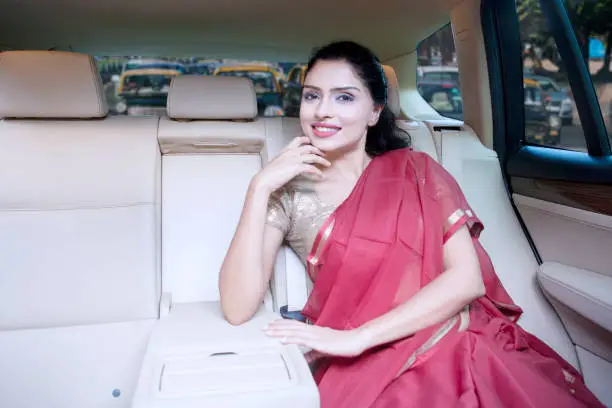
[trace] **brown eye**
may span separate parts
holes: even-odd
[[[351,102],[355,99],[353,95],[346,93],[344,94],[342,94],[338,95],[337,100],[342,103]]]
[[[303,100],[307,101],[311,101],[316,99],[319,96],[314,92],[304,92],[303,95]]]

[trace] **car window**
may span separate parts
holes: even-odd
[[[560,56],[554,39],[544,17],[539,1],[517,0],[517,6],[523,54],[522,53],[524,79],[538,84],[541,94],[542,104],[528,106],[526,98],[525,111],[526,123],[538,123],[540,127],[547,128],[536,135],[529,131],[525,132],[525,143],[587,152],[586,143],[583,130],[568,79],[567,70]],[[612,25],[600,23],[612,21],[612,2],[603,0],[578,2],[565,2],[567,12],[579,42],[596,91],[604,120],[609,134],[612,127],[612,76],[610,60],[610,52],[612,37]]]
[[[421,96],[441,115],[455,119],[463,120],[463,113],[459,79],[459,74],[456,56],[454,38],[450,24],[443,27],[429,37],[422,41],[417,48],[417,88]]]
[[[172,78],[177,75],[205,75],[242,76],[251,79],[257,94],[258,112],[260,116],[279,116],[286,115],[287,104],[283,102],[283,91],[278,84],[286,78],[283,72],[289,73],[293,67],[300,67],[294,62],[271,63],[267,62],[211,59],[195,57],[191,58],[154,58],[133,56],[129,57],[107,56],[96,57],[111,114],[136,116],[145,115],[165,116],[168,89]],[[299,69],[294,69],[292,75],[299,83]]]
[[[245,77],[251,80],[254,86],[256,93],[274,92],[278,92],[278,87],[276,83],[275,79],[272,73],[264,71],[242,70],[234,70],[232,69],[230,70],[218,72],[218,76],[232,76]]]
[[[299,83],[299,76],[300,70],[297,68],[293,68],[290,74],[288,81],[294,83]]]

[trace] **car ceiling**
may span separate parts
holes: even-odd
[[[382,0],[374,1],[352,0],[130,0],[0,0],[0,47],[7,49],[46,49],[69,50],[97,55],[130,55],[197,56],[216,58],[241,58],[277,61],[305,61],[314,47],[333,40],[348,39],[360,42],[374,50],[383,61],[414,51],[419,41],[449,22],[450,10],[463,0]]]

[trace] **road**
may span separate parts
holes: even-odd
[[[564,126],[561,130],[561,142],[559,147],[568,149],[573,150],[586,151],[586,144],[583,131],[581,126],[577,125],[573,125],[569,126]]]
[[[579,125],[574,125],[570,126],[564,126],[561,131],[561,142],[559,147],[572,150],[585,151],[583,152],[587,152],[585,139],[582,127]],[[608,126],[608,136],[609,134],[611,145],[612,143],[612,129]]]

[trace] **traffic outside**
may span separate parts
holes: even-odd
[[[127,57],[99,57],[98,62],[111,112],[115,114],[142,115],[164,115],[168,90],[172,77],[179,75],[214,75],[247,77],[253,82],[257,96],[259,116],[298,116],[305,69],[304,63],[289,62],[277,63],[199,58],[147,58],[131,56]],[[586,151],[585,138],[566,72],[537,0],[517,0],[521,36],[524,77],[525,142],[581,151]],[[594,85],[608,133],[612,136],[612,66],[611,62],[612,24],[612,0],[592,2],[567,2],[566,6]],[[459,76],[452,29],[450,23],[422,41],[417,49],[417,88],[424,99],[443,116],[463,121],[463,109]]]
[[[539,0],[517,0],[517,7],[523,52],[523,59],[525,98],[525,142],[574,150],[586,151],[585,138],[569,83],[567,73],[541,10]],[[594,86],[608,133],[612,140],[612,66],[611,62],[612,30],[612,0],[578,2],[566,0],[566,6]],[[463,116],[458,69],[451,25],[447,25],[423,41],[418,48],[418,87],[421,94],[441,115],[461,120]]]

